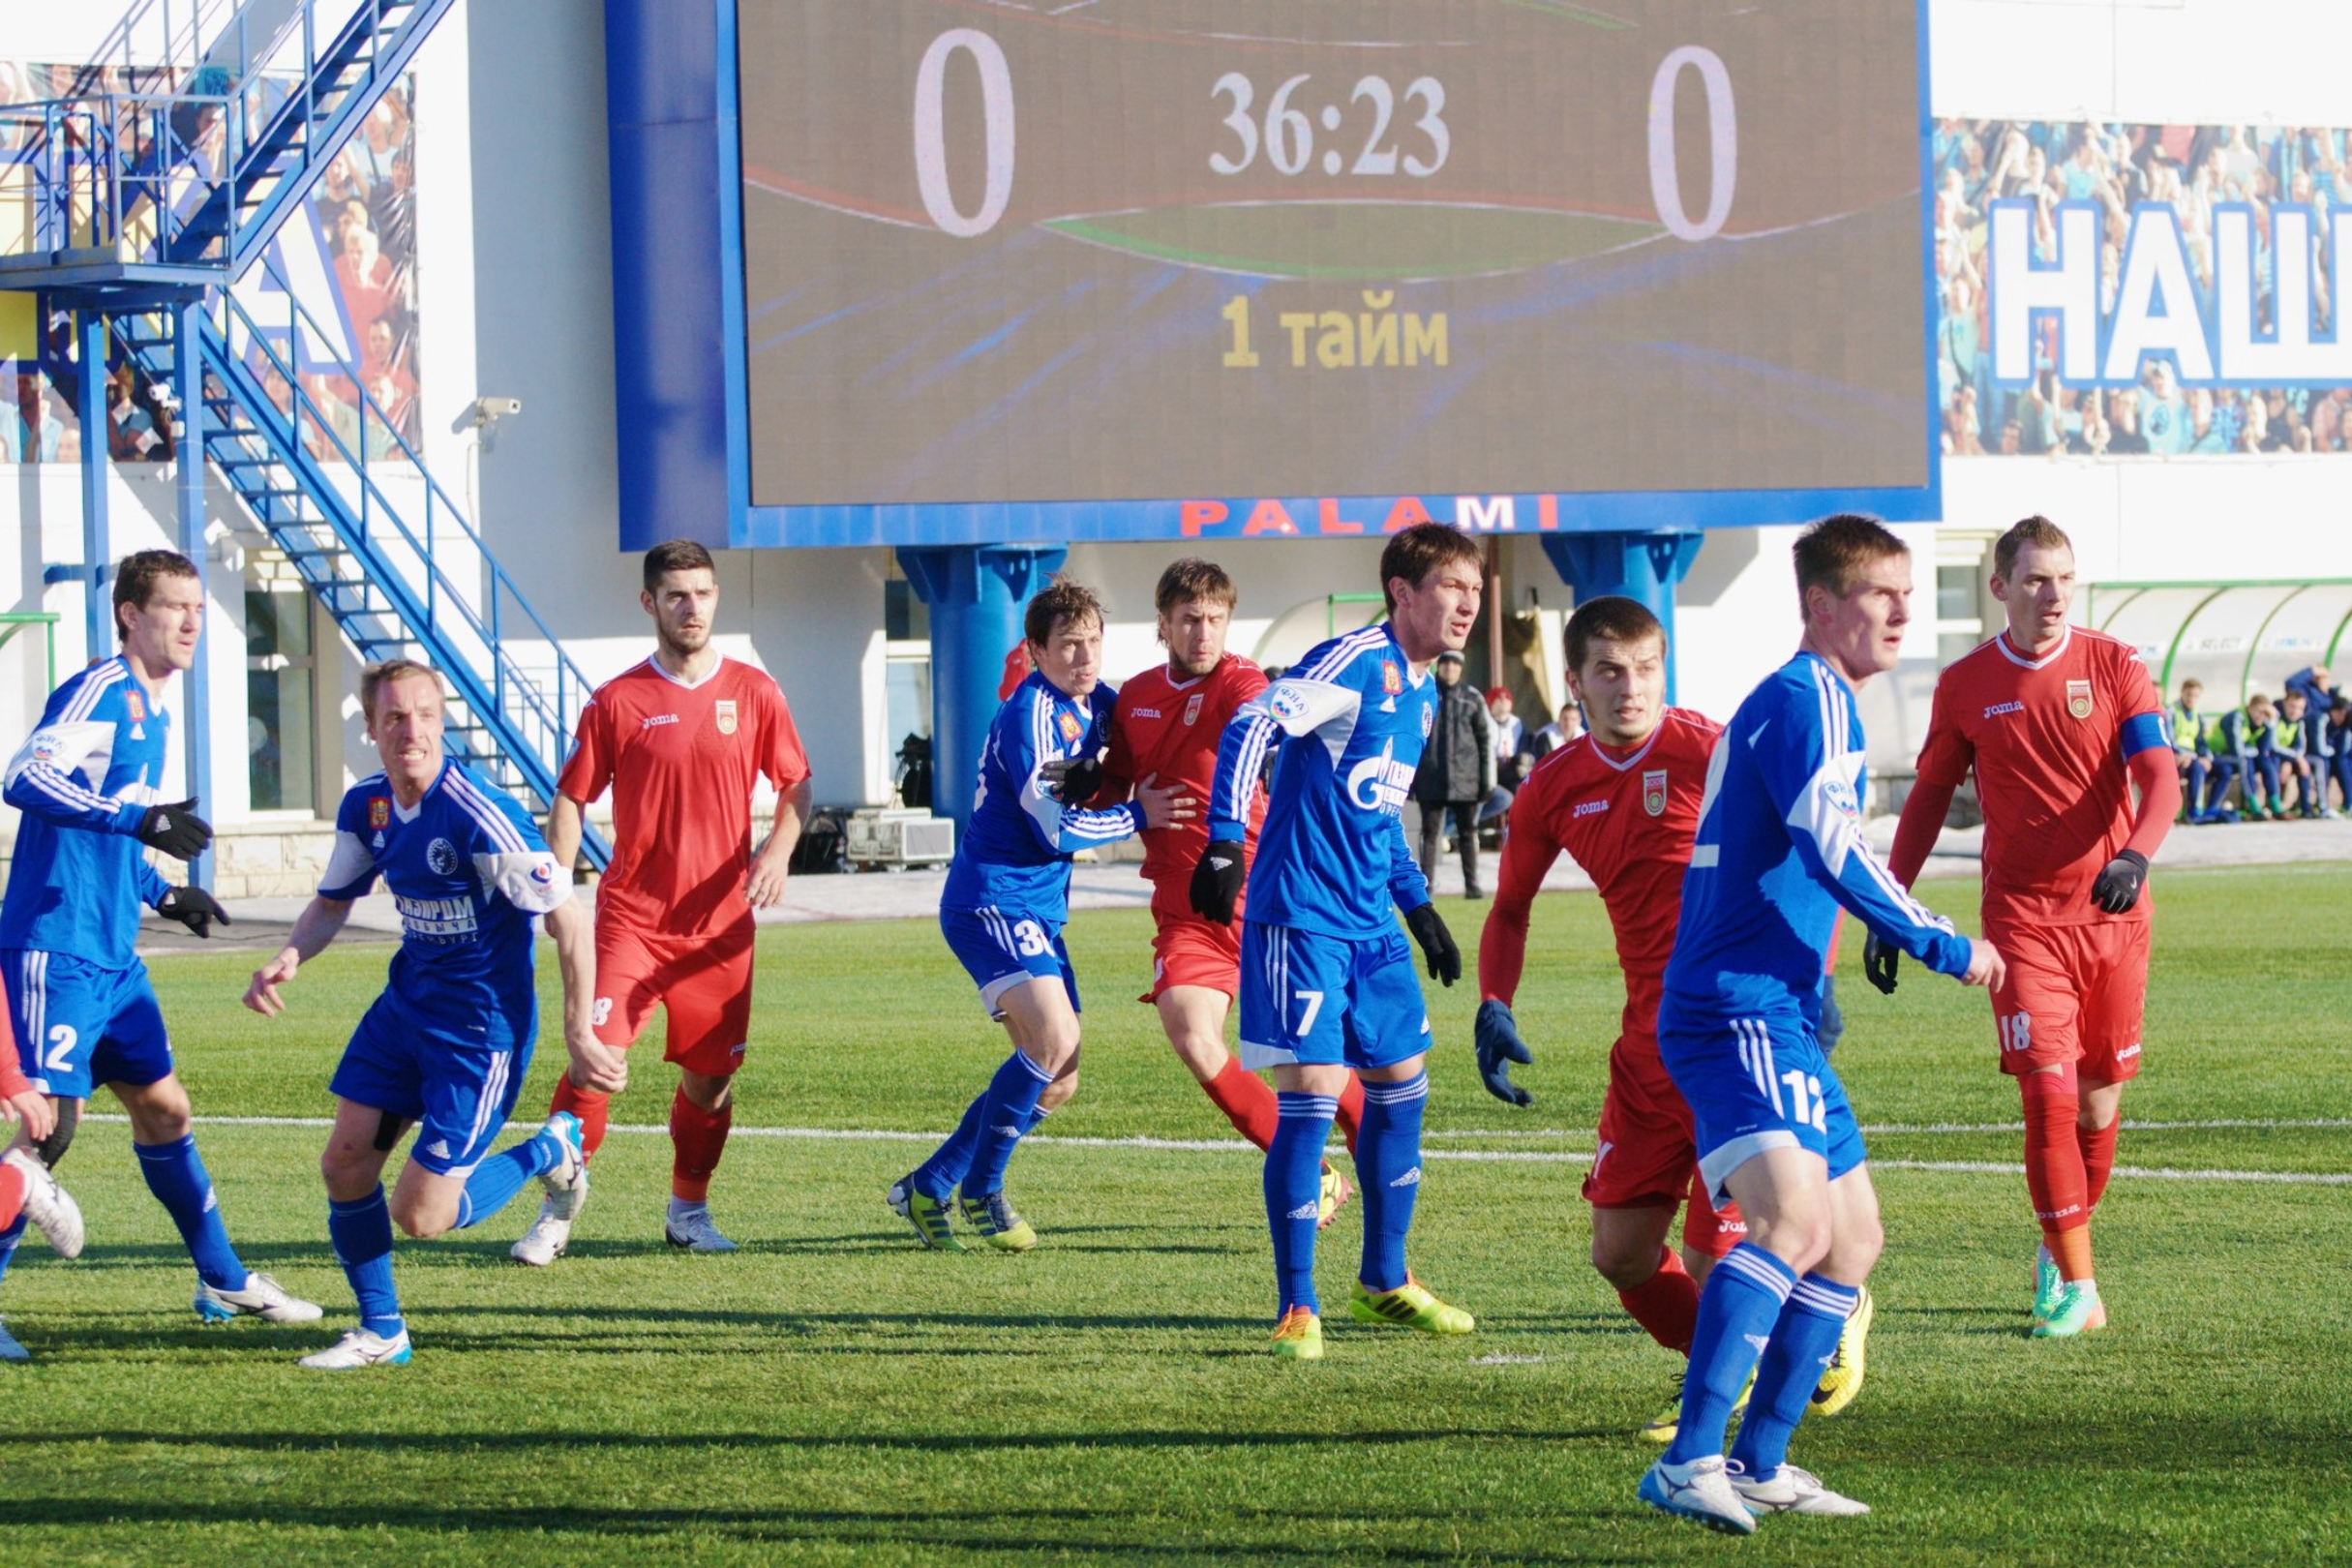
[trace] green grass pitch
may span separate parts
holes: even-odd
[[[2194,1564],[2352,1560],[2352,1278],[2345,1269],[2349,1130],[2350,1033],[2342,865],[2164,874],[2144,1075],[2126,1114],[2177,1127],[2126,1132],[2126,1167],[2273,1174],[2278,1182],[2119,1175],[2099,1218],[2100,1276],[2117,1326],[2078,1342],[2025,1338],[2033,1233],[2020,1176],[1964,1167],[2016,1161],[2014,1131],[1883,1131],[1871,1137],[1889,1230],[1867,1391],[1848,1414],[1799,1431],[1794,1456],[1878,1510],[1859,1522],[1775,1520],[1743,1544],[1665,1521],[1633,1499],[1650,1451],[1628,1434],[1665,1397],[1677,1364],[1635,1330],[1583,1260],[1589,1226],[1577,1191],[1620,994],[1602,910],[1589,895],[1543,899],[1519,1014],[1538,1056],[1523,1112],[1486,1097],[1468,1052],[1473,986],[1434,993],[1431,1159],[1412,1243],[1417,1272],[1480,1319],[1470,1340],[1435,1343],[1335,1321],[1323,1364],[1280,1364],[1262,1351],[1273,1304],[1255,1159],[1246,1153],[1040,1141],[1019,1154],[1012,1188],[1046,1242],[1027,1257],[923,1254],[880,1198],[921,1141],[743,1135],[750,1127],[917,1132],[946,1129],[1005,1050],[928,922],[800,927],[763,936],[760,1010],[716,1212],[746,1249],[731,1258],[672,1255],[659,1241],[667,1140],[615,1133],[571,1255],[543,1274],[505,1261],[529,1197],[480,1229],[397,1253],[417,1352],[410,1368],[327,1377],[291,1365],[328,1332],[195,1322],[188,1263],[111,1122],[88,1127],[62,1171],[90,1217],[90,1250],[74,1265],[26,1245],[0,1300],[36,1362],[1,1370],[0,1538],[14,1563],[1148,1562],[1610,1562]],[[236,1007],[252,954],[161,959],[155,970],[200,1114],[316,1118],[340,1042],[381,978],[384,947],[328,954],[294,984],[290,1015],[267,1024]],[[1849,931],[1841,1065],[1865,1124],[1969,1128],[2016,1120],[1981,997],[1911,967],[1895,999],[1869,991]],[[1147,972],[1143,915],[1082,914],[1070,935],[1092,1006],[1080,1096],[1045,1128],[1057,1140],[1230,1137],[1132,1000]],[[325,1243],[316,1127],[217,1126],[200,1136],[244,1255],[347,1322],[351,1303]],[[663,1122],[673,1074],[644,1046],[617,1123]],[[1323,1293],[1342,1298],[1356,1258],[1353,1208],[1324,1237]],[[535,1120],[562,1052],[543,1045],[519,1118]],[[1444,905],[1467,950],[1484,906]],[[1974,888],[1946,882],[1930,901],[1966,910]]]

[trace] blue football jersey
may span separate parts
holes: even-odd
[[[1428,887],[1406,843],[1402,815],[1437,708],[1438,687],[1426,670],[1417,675],[1385,623],[1321,644],[1236,714],[1221,738],[1209,815],[1211,838],[1241,842],[1250,800],[1269,746],[1279,744],[1265,820],[1247,885],[1247,919],[1347,939],[1368,939],[1395,929],[1391,904],[1407,911],[1429,901]]]
[[[1957,977],[1968,967],[1971,944],[1901,888],[1860,834],[1860,804],[1866,786],[1864,737],[1849,685],[1822,658],[1802,651],[1749,694],[1719,737],[1710,759],[1660,1017],[1661,1030],[1737,1017],[1801,1017],[1809,1028],[1817,1023],[1824,960],[1841,904],[1878,935],[1937,971]]]
[[[170,724],[119,655],[89,666],[51,693],[38,727],[9,764],[0,797],[23,813],[4,901],[0,901],[0,949],[71,953],[111,969],[134,964],[140,907],[158,902],[170,886],[148,861],[136,833],[147,808],[159,801]]]
[[[572,884],[521,806],[452,759],[414,808],[401,808],[383,773],[370,775],[347,793],[338,811],[335,849],[317,893],[326,899],[350,900],[366,895],[380,875],[394,898],[403,921],[403,941],[389,968],[386,994],[403,1012],[434,1030],[476,1038],[495,1022],[512,1039],[528,1039],[535,1017],[532,920],[569,899]]]
[[[1094,757],[1103,749],[1116,691],[1101,683],[1085,698],[1070,697],[1034,672],[1001,708],[991,725],[980,761],[978,789],[969,829],[955,851],[941,901],[946,908],[991,909],[1060,922],[1066,920],[1070,859],[1078,849],[1118,841],[1143,827],[1141,807],[1132,801],[1101,811],[1064,804],[1047,790],[1041,769],[1051,761]]]

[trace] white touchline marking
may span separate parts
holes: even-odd
[[[2352,1128],[2352,1118],[2268,1119],[2246,1118],[2172,1121],[2123,1120],[2120,1125],[2125,1131],[2145,1131],[2222,1130],[2281,1130]],[[2021,1132],[2026,1129],[2023,1122],[1982,1123],[1946,1122],[1927,1124],[1865,1124],[1859,1130],[1866,1134],[1914,1135]],[[1558,1129],[1513,1130],[1425,1130],[1424,1140],[1527,1140],[1582,1137],[1583,1131]]]
[[[2111,1175],[2120,1178],[2297,1185],[2352,1186],[2352,1173],[2175,1168],[2117,1165]],[[1254,1155],[1255,1146],[1235,1139],[1173,1139],[1145,1136],[1112,1137],[1032,1134],[1023,1143],[1053,1147]],[[807,1141],[938,1143],[947,1133],[886,1130],[737,1126],[730,1135]],[[1594,1158],[1590,1150],[1478,1150],[1424,1149],[1424,1160],[1500,1163],[1584,1164]],[[2023,1164],[1990,1161],[1894,1160],[1871,1159],[1873,1168],[1950,1173],[2022,1175]],[[205,1126],[326,1130],[333,1125],[329,1117],[199,1116],[193,1120]],[[609,1133],[668,1136],[666,1124],[612,1124]],[[2338,1121],[2164,1125],[2176,1126],[2340,1126]],[[130,1118],[120,1113],[84,1115],[83,1122],[127,1125]],[[2002,1131],[1998,1128],[1969,1127],[1919,1131]]]

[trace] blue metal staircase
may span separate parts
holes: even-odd
[[[163,35],[169,92],[92,92],[45,104],[0,107],[0,131],[33,212],[29,247],[0,257],[0,289],[38,291],[46,312],[71,309],[83,319],[81,359],[53,367],[86,390],[104,376],[101,317],[111,329],[112,353],[157,386],[181,388],[185,434],[317,597],[362,658],[418,657],[442,670],[450,684],[447,748],[503,787],[549,804],[573,728],[593,688],[361,377],[279,277],[288,316],[263,322],[229,288],[266,250],[456,0],[139,0],[116,33],[128,61],[132,40]],[[84,459],[92,560],[104,563],[103,440],[88,441]],[[201,484],[182,481],[182,534],[202,535]],[[610,847],[589,828],[582,850],[602,868]]]

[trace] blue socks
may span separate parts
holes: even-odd
[[[1396,1083],[1363,1082],[1364,1102],[1355,1149],[1364,1217],[1364,1237],[1359,1280],[1373,1292],[1391,1290],[1405,1282],[1404,1241],[1411,1222],[1421,1178],[1420,1148],[1423,1114],[1429,1088],[1426,1072]]]
[[[358,1304],[362,1329],[387,1339],[401,1332],[405,1327],[392,1276],[392,1228],[386,1200],[380,1186],[366,1198],[349,1202],[331,1201],[328,1227],[336,1257],[345,1270]]]
[[[1318,1221],[1323,1153],[1338,1107],[1337,1098],[1298,1092],[1278,1092],[1278,1126],[1264,1163],[1263,1187],[1278,1279],[1278,1318],[1297,1306],[1320,1314],[1313,1271]],[[1359,1152],[1367,1146],[1371,1121],[1368,1085],[1367,1118],[1359,1133]],[[1372,1229],[1371,1209],[1367,1209],[1367,1229]],[[1418,1105],[1413,1118],[1417,1139]]]
[[[1664,1458],[1680,1465],[1699,1458],[1722,1454],[1731,1409],[1767,1342],[1797,1281],[1791,1267],[1762,1248],[1744,1241],[1713,1267],[1702,1293],[1692,1342],[1677,1432]]]
[[[204,1283],[217,1289],[242,1290],[249,1275],[228,1241],[210,1178],[196,1151],[193,1133],[172,1143],[160,1145],[133,1144],[140,1168],[151,1191],[172,1218]]]
[[[4,1278],[8,1266],[28,1225],[27,1218],[20,1213],[12,1223],[0,1231],[0,1278]]]
[[[986,1099],[985,1090],[969,1104],[957,1128],[910,1177],[911,1186],[938,1202],[946,1202],[969,1170],[979,1144],[979,1131]]]
[[[528,1180],[556,1167],[562,1158],[562,1145],[553,1134],[544,1131],[480,1162],[465,1182],[453,1229],[465,1229],[492,1217],[510,1201]]]
[[[999,1068],[981,1101],[977,1143],[969,1170],[959,1184],[967,1197],[992,1194],[1002,1190],[1009,1161],[1018,1142],[1037,1122],[1039,1098],[1055,1076],[1015,1049]]]
[[[1761,1361],[1749,1407],[1729,1458],[1752,1479],[1768,1479],[1785,1462],[1787,1444],[1837,1345],[1849,1315],[1858,1301],[1858,1290],[1811,1272],[1796,1282],[1777,1321]]]

